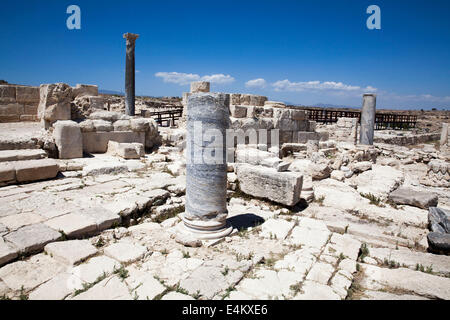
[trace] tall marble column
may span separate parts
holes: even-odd
[[[126,33],[122,36],[126,39],[126,59],[125,82],[125,112],[127,115],[134,116],[135,114],[135,42],[139,35],[131,33]]]
[[[361,111],[361,116],[360,139],[360,144],[367,145],[373,145],[374,133],[375,120],[376,108],[376,94],[363,94],[363,103]]]
[[[226,131],[229,124],[229,94],[217,93],[196,93],[190,95],[187,100],[187,130],[186,197],[185,212],[182,216],[183,222],[180,232],[186,232],[200,240],[219,239],[231,233],[232,229],[225,221],[228,213],[226,197],[227,193]]]
[[[447,145],[448,145],[448,134],[449,124],[447,123],[442,123],[442,127],[440,141],[440,145],[441,147]]]

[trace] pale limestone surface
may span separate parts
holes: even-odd
[[[384,198],[376,205],[358,193],[358,181],[380,195],[389,194],[391,187],[402,183],[415,190],[436,193],[440,206],[450,207],[447,189],[420,185],[417,170],[426,173],[426,164],[411,163],[390,155],[413,157],[406,151],[375,147],[386,154],[383,163],[394,171],[383,168],[380,177],[376,177],[378,163],[364,173],[354,172],[352,178],[346,176],[340,181],[329,179],[310,181],[307,189],[317,197],[306,207],[290,208],[230,192],[227,205],[229,221],[235,230],[232,234],[213,246],[187,247],[177,242],[173,232],[180,220],[176,213],[184,210],[185,176],[168,173],[167,166],[178,161],[182,167],[184,160],[179,150],[163,147],[156,153],[145,155],[140,169],[128,170],[134,165],[116,159],[114,164],[125,165],[124,170],[102,170],[111,164],[112,156],[104,155],[62,162],[64,178],[0,188],[0,295],[17,299],[22,293],[33,299],[240,299],[448,299],[450,265],[446,256],[427,253],[427,210],[404,205],[390,206]],[[342,167],[368,160],[369,152],[359,152],[356,163],[352,160],[359,151],[351,155],[350,160],[342,158]],[[375,180],[386,176],[390,181],[372,188],[367,181],[370,172]],[[327,161],[317,153],[311,158],[335,170],[334,159]],[[99,165],[94,175],[81,175],[82,168],[92,164]],[[87,240],[66,240],[59,231],[62,226],[71,234]],[[368,256],[359,262],[358,256],[363,245],[367,246]],[[32,253],[30,257],[17,261],[19,250]],[[340,154],[352,150],[350,146],[337,144]],[[233,178],[234,170],[230,165],[228,176]],[[310,164],[312,160],[300,159],[293,160]],[[395,172],[395,180],[386,172]],[[395,171],[402,172],[403,179]],[[46,254],[36,253],[44,249]]]

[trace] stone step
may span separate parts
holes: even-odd
[[[20,138],[10,138],[0,137],[0,150],[13,150],[34,149],[39,149],[39,146],[36,140],[28,137]]]
[[[20,149],[18,150],[0,150],[0,162],[12,161],[31,160],[43,159],[47,156],[45,151],[41,149]]]
[[[36,181],[40,180],[51,179],[56,177],[59,171],[59,166],[55,159],[40,159],[36,160],[30,160],[16,161],[10,162],[5,165],[0,166],[0,185],[12,184],[19,183]]]

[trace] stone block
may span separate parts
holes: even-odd
[[[95,112],[94,112],[89,115],[89,119],[94,120],[102,120],[112,122],[114,122],[118,120],[129,120],[130,118],[129,116],[122,114],[118,112],[106,111],[97,111]]]
[[[74,86],[72,89],[72,97],[75,98],[78,96],[98,96],[98,87],[97,85],[93,85],[77,84],[75,88]]]
[[[113,123],[114,132],[115,131],[131,131],[131,124],[130,120],[118,120]]]
[[[135,142],[140,143],[144,145],[146,144],[146,132],[120,131],[112,131],[110,132],[82,132],[83,140],[83,151],[89,153],[103,153],[107,152],[108,147],[108,143],[110,140],[115,141],[121,143],[131,143]]]
[[[73,121],[67,120],[65,121],[57,121],[54,125],[53,138],[54,136],[55,143],[58,149],[59,158],[64,159],[83,158],[83,144],[81,130],[78,124]]]
[[[297,142],[300,143],[306,143],[311,140],[320,140],[320,137],[318,133],[314,132],[303,131],[299,131],[298,133],[297,131]]]
[[[92,123],[95,131],[102,132],[108,132],[113,131],[113,127],[111,122],[105,120],[101,120],[97,119],[96,120],[92,120]]]
[[[57,231],[54,230],[43,224],[39,223],[38,224],[34,224],[23,227],[4,236],[5,240],[11,243],[17,248],[19,252],[26,253],[30,253],[42,250],[47,243],[57,241],[62,235]]]
[[[24,122],[28,122],[35,121],[37,120],[37,116],[31,115],[20,115],[19,120],[19,121]]]
[[[45,222],[45,225],[55,230],[62,231],[67,237],[72,238],[76,238],[85,236],[93,234],[96,230],[97,226],[96,222],[92,219],[83,215],[75,213],[69,213],[64,215],[56,217]]]
[[[16,88],[15,86],[7,85],[0,85],[0,104],[4,104],[15,103],[16,101]]]
[[[67,240],[69,241],[56,242],[50,243],[46,245],[44,249],[46,253],[55,259],[63,263],[70,265],[75,265],[89,258],[97,253],[97,249],[87,240]]]
[[[34,104],[36,107],[39,103],[40,99],[40,89],[39,87],[17,86],[16,89],[16,100],[18,103],[25,104]]]
[[[10,164],[2,164],[0,167],[0,182],[6,182],[15,181],[15,171],[16,173],[14,166]]]
[[[397,204],[403,204],[417,207],[427,209],[430,207],[436,207],[438,203],[438,197],[435,193],[420,191],[416,191],[409,188],[403,187],[399,187],[399,188],[390,193],[388,198]]]
[[[43,121],[46,129],[58,120],[71,120],[71,108],[70,103],[72,100],[72,92],[71,87],[66,84],[62,83],[58,83],[56,84],[44,84],[40,86],[40,100],[38,108],[38,117]]]
[[[268,107],[256,106],[254,109],[254,116],[258,118],[272,118],[273,116],[273,109],[272,107]]]
[[[24,106],[21,104],[15,103],[12,103],[8,104],[0,105],[0,115],[3,116],[13,116],[15,115],[20,117],[24,112]]]
[[[116,156],[118,156],[125,159],[141,159],[139,158],[145,155],[144,146],[143,144],[137,143],[121,143],[114,141],[110,141],[109,140],[108,145],[107,153]]]
[[[303,176],[299,173],[289,172],[277,172],[276,169],[271,169],[261,166],[254,166],[246,164],[241,164],[237,166],[237,174],[241,190],[246,193],[253,196],[268,199],[272,201],[291,206],[293,206],[299,202],[300,198],[300,194],[302,187]]]
[[[16,178],[18,182],[27,182],[55,178],[59,171],[59,167],[56,161],[52,159],[41,159],[39,160],[30,160],[18,161],[14,164],[16,172]]]
[[[147,251],[146,247],[140,245],[124,242],[119,242],[110,245],[104,249],[105,255],[110,257],[124,264],[128,264],[136,261],[140,259],[144,256]]]
[[[302,121],[306,119],[306,115],[305,110],[301,110],[291,109],[290,111],[291,115],[291,119],[294,120],[300,120]]]
[[[205,81],[197,81],[195,82],[191,82],[190,93],[209,92],[210,92],[210,83]]]
[[[241,104],[240,100],[241,94],[230,94],[230,104],[233,105],[239,105]]]
[[[247,115],[247,107],[239,105],[230,105],[230,115],[231,117],[240,118],[245,118]]]

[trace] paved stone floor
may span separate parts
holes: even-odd
[[[0,188],[0,232],[2,239],[0,246],[0,297],[17,299],[286,299],[450,299],[450,257],[425,253],[426,210],[405,206],[400,209],[389,209],[389,217],[375,205],[357,208],[362,199],[342,198],[340,209],[333,207],[325,200],[312,203],[306,209],[295,212],[258,200],[235,197],[229,200],[230,221],[236,229],[233,235],[214,245],[197,248],[185,247],[174,240],[173,231],[179,221],[176,212],[183,211],[184,176],[175,177],[164,171],[147,170],[106,175],[62,178],[57,180]],[[332,195],[335,185],[324,179],[318,184],[317,189],[324,188]]]
[[[346,183],[330,179],[313,182],[317,200],[306,206],[291,210],[260,200],[253,199],[238,193],[229,196],[229,221],[235,229],[232,235],[213,245],[206,243],[198,248],[186,247],[176,241],[174,231],[180,221],[178,214],[184,211],[185,175],[175,164],[180,157],[172,148],[161,148],[158,153],[149,155],[143,160],[118,160],[105,155],[59,162],[63,171],[58,179],[0,188],[0,297],[7,299],[306,299],[450,299],[450,257],[427,253],[427,210],[404,205],[392,207],[387,203],[372,204],[353,187],[350,178]],[[395,175],[387,180],[381,173],[367,183],[363,174],[358,175],[357,188],[366,188],[382,197],[385,190],[396,184]],[[418,188],[413,168],[402,167],[406,182]],[[448,207],[449,202],[447,190],[436,188],[440,203]],[[372,171],[389,169],[375,167]]]

